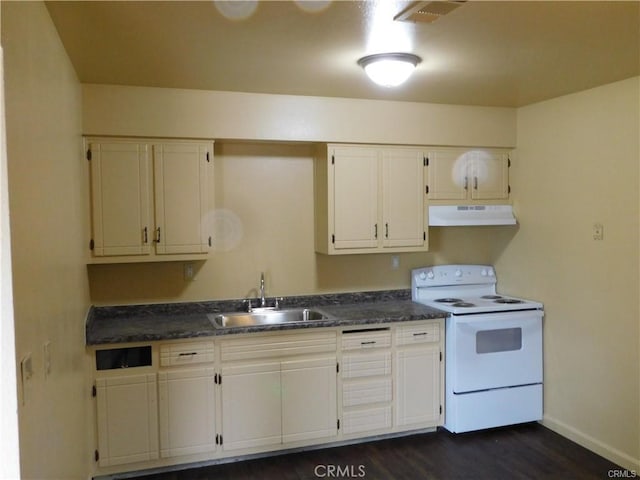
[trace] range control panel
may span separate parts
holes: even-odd
[[[496,283],[495,271],[492,266],[482,265],[441,265],[437,266],[424,267],[412,270],[412,288],[457,285],[488,284]]]

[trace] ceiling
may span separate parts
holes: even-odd
[[[432,23],[394,22],[393,17],[413,2],[392,0],[361,1],[170,2],[79,1],[46,2],[48,9],[81,82],[228,91],[359,98],[456,104],[516,107],[640,75],[640,1],[469,1]],[[424,59],[406,85],[393,89],[377,86],[368,80],[356,61],[364,55],[386,51],[407,51]],[[246,6],[255,8],[246,18],[235,18]]]

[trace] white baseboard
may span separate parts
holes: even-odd
[[[635,458],[596,439],[573,427],[545,414],[542,421],[544,426],[590,450],[601,456],[622,467],[640,474],[640,458]]]

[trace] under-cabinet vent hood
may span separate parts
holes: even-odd
[[[512,225],[516,224],[516,219],[511,205],[455,205],[451,206],[429,206],[429,226],[470,226],[493,225]]]

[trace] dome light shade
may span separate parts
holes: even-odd
[[[372,81],[382,86],[389,87],[399,86],[407,80],[419,62],[421,62],[421,58],[413,54],[405,53],[384,53],[365,56],[358,60],[358,64],[363,67],[366,73]]]

